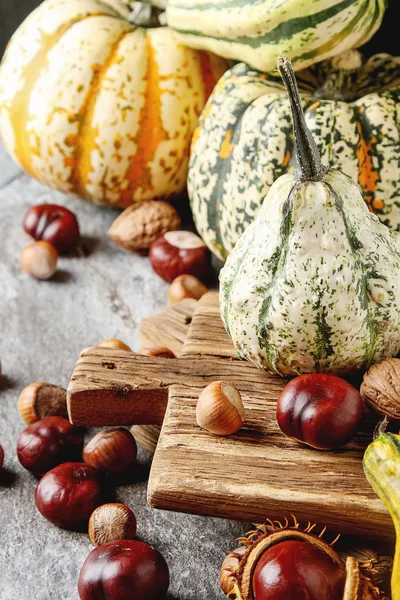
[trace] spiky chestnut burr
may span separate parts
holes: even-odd
[[[220,580],[221,588],[228,598],[239,600],[280,600],[288,597],[292,586],[303,586],[311,599],[320,598],[321,589],[318,583],[318,573],[322,573],[320,580],[325,582],[324,598],[335,600],[383,600],[383,596],[370,578],[371,565],[360,566],[356,559],[349,556],[346,563],[342,560],[333,547],[339,536],[329,543],[324,540],[325,528],[317,535],[312,533],[317,525],[309,523],[303,531],[295,517],[291,526],[286,518],[283,523],[267,520],[265,525],[258,525],[244,537],[238,539],[242,545],[226,557],[222,566]],[[268,581],[268,567],[271,560],[274,564],[274,582],[272,586]],[[315,572],[311,578],[306,577],[315,563]],[[298,575],[300,581],[294,581]],[[313,589],[316,580],[317,588]],[[280,569],[278,577],[276,570]]]

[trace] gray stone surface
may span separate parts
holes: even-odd
[[[41,380],[57,383],[65,386],[81,349],[110,337],[121,338],[134,348],[138,348],[138,324],[142,319],[165,306],[167,286],[152,270],[147,259],[120,250],[107,240],[106,233],[117,213],[51,191],[20,172],[0,146],[0,356],[3,367],[3,377],[0,383],[0,442],[5,448],[6,478],[0,481],[0,600],[77,600],[76,585],[80,568],[91,548],[88,535],[63,531],[48,523],[36,510],[33,496],[37,481],[19,465],[16,455],[17,437],[24,426],[19,417],[16,403],[19,392],[32,381]],[[153,544],[165,555],[171,569],[171,600],[211,600],[222,598],[218,583],[219,567],[226,551],[234,546],[234,538],[243,533],[244,524],[152,510],[146,504],[147,475],[151,462],[150,454],[141,449],[136,483],[116,488],[117,499],[130,505],[138,517],[138,537]],[[86,258],[64,258],[60,260],[58,273],[53,280],[46,282],[35,281],[22,272],[19,265],[19,254],[28,241],[21,226],[24,213],[29,206],[40,202],[53,202],[65,204],[77,214],[83,235],[92,253]]]

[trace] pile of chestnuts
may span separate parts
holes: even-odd
[[[22,466],[40,478],[34,496],[36,507],[43,517],[56,526],[73,531],[87,531],[95,548],[89,555],[82,568],[78,584],[78,590],[81,600],[98,600],[101,596],[111,600],[162,600],[166,595],[169,585],[169,571],[166,561],[156,549],[141,541],[136,540],[136,517],[132,510],[123,504],[108,502],[110,494],[110,482],[117,482],[133,471],[136,463],[137,453],[136,441],[130,431],[124,428],[111,428],[99,432],[84,446],[85,429],[71,424],[64,416],[66,412],[66,392],[62,388],[38,381],[24,389],[18,400],[19,413],[28,426],[20,434],[17,445],[17,456]],[[4,457],[0,451],[0,464]]]

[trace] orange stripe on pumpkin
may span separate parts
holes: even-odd
[[[147,35],[148,60],[146,78],[147,85],[145,95],[145,101],[141,113],[139,121],[141,125],[135,140],[137,150],[125,175],[125,179],[128,180],[128,187],[121,192],[120,206],[127,206],[131,204],[137,190],[151,191],[154,189],[150,164],[153,160],[160,144],[169,138],[163,127],[161,115],[161,96],[160,83],[161,79],[157,63],[155,59],[155,52],[149,35]]]
[[[33,155],[40,156],[40,140],[37,134],[33,131],[29,129],[29,107],[31,95],[41,75],[48,64],[48,54],[61,39],[66,32],[74,25],[90,17],[103,16],[110,16],[105,13],[99,12],[79,16],[64,24],[53,34],[42,34],[40,48],[36,54],[26,67],[22,74],[25,79],[24,83],[14,97],[9,112],[9,116],[15,136],[15,154],[23,169],[32,176],[42,179],[33,164]]]
[[[71,121],[78,121],[79,125],[75,140],[75,147],[73,151],[73,164],[71,161],[72,170],[69,180],[72,185],[72,191],[81,197],[88,198],[90,194],[87,189],[90,173],[93,172],[92,161],[92,154],[98,147],[96,140],[99,135],[98,127],[93,126],[93,120],[96,103],[101,86],[109,68],[117,62],[119,47],[122,40],[134,30],[133,26],[129,31],[124,31],[115,41],[109,54],[102,65],[96,64],[92,66],[93,73],[91,82],[87,93],[78,113],[69,117]]]
[[[368,203],[373,206],[374,196],[379,178],[379,173],[374,170],[372,159],[372,144],[378,142],[374,136],[371,137],[370,143],[367,143],[363,137],[362,127],[360,121],[357,124],[357,130],[360,137],[356,153],[358,161],[358,170],[359,172],[358,181],[363,190],[364,196]]]
[[[288,166],[289,163],[291,158],[291,152],[289,151],[287,151],[285,155],[284,159],[282,163],[282,167],[284,167]]]
[[[201,69],[202,77],[204,85],[204,99],[206,102],[213,90],[216,84],[217,80],[216,76],[215,76],[210,58],[207,52],[203,51],[199,51]]]
[[[222,143],[220,149],[219,153],[219,157],[223,159],[228,159],[233,151],[234,145],[231,141],[233,136],[233,131],[229,129],[226,133],[225,138]]]

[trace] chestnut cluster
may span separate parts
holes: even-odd
[[[136,516],[129,507],[118,503],[106,503],[109,492],[107,485],[112,477],[120,477],[132,471],[136,463],[137,451],[136,441],[130,432],[123,428],[112,428],[100,432],[84,447],[84,429],[73,425],[65,418],[58,414],[66,414],[66,393],[63,388],[43,382],[37,382],[24,389],[18,400],[18,407],[21,417],[28,425],[18,438],[17,455],[22,466],[41,478],[35,490],[35,503],[38,510],[49,522],[61,528],[77,531],[88,530],[89,536],[95,548],[89,555],[82,568],[78,584],[78,590],[81,600],[95,600],[105,595],[110,600],[136,599],[141,600],[162,600],[166,595],[169,585],[169,571],[166,561],[157,550],[145,543],[135,540],[136,530]],[[107,340],[106,345],[121,347],[117,340]],[[0,445],[0,469],[5,455]],[[125,345],[124,351],[131,350]]]
[[[59,255],[67,254],[76,251],[80,237],[79,225],[76,216],[69,210],[62,206],[51,204],[42,204],[31,207],[26,213],[23,222],[23,226],[26,233],[35,240],[22,251],[20,261],[22,269],[31,276],[40,280],[50,279],[55,274]]]

